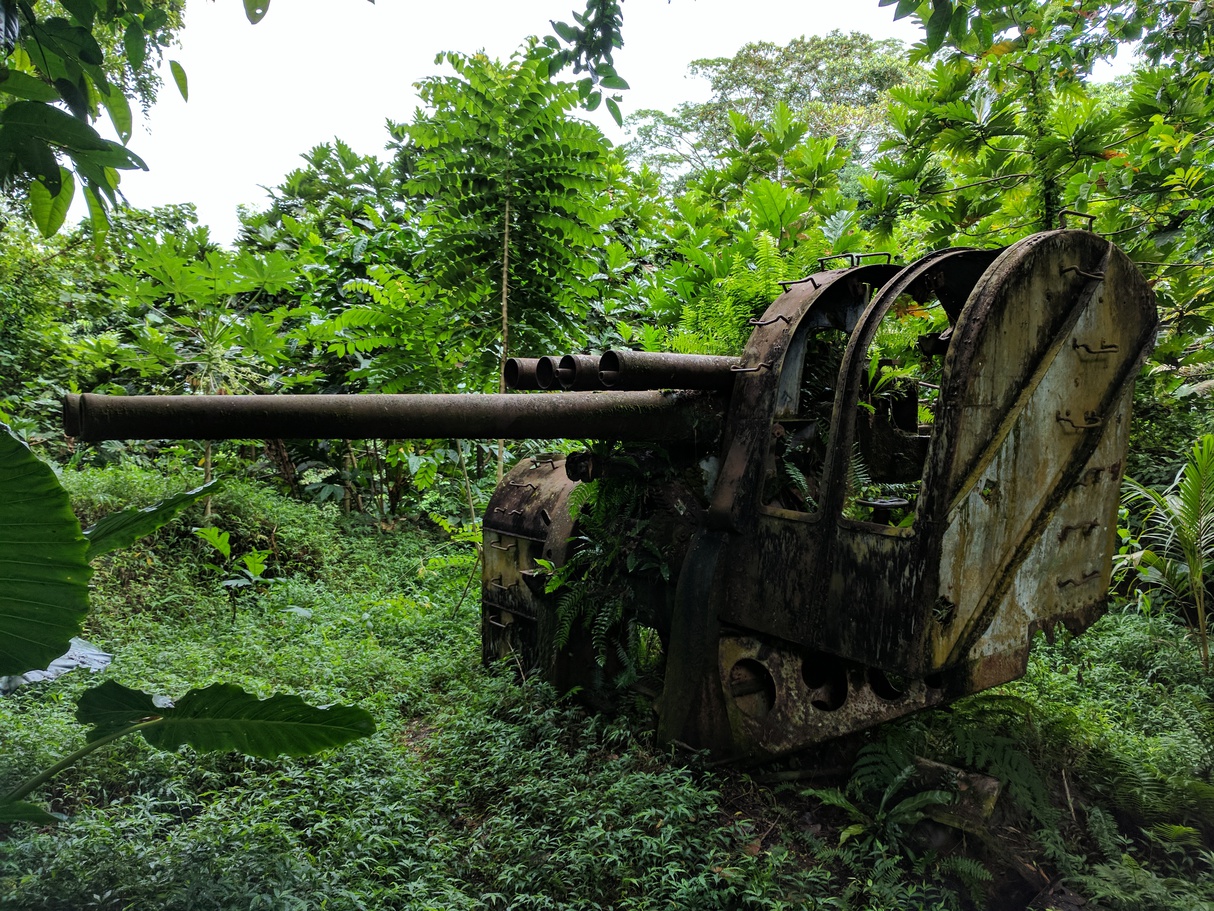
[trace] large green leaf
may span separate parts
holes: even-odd
[[[281,695],[262,700],[231,684],[218,684],[190,691],[172,707],[158,707],[150,696],[110,681],[84,693],[78,701],[76,720],[94,726],[87,738],[93,741],[116,733],[123,728],[135,724],[148,742],[159,749],[174,750],[186,744],[200,751],[233,751],[264,758],[310,755],[375,733],[375,723],[366,711],[353,707],[318,708],[306,704],[296,695]]]
[[[90,561],[101,555],[122,547],[128,546],[140,538],[157,530],[176,516],[186,506],[211,494],[219,482],[213,481],[198,488],[172,496],[147,508],[139,509],[132,508],[108,515],[84,533],[89,542],[88,557]]]
[[[115,130],[122,142],[128,142],[132,135],[133,117],[129,101],[124,93],[118,87],[113,87],[109,93],[102,96],[102,101],[109,115]]]
[[[53,815],[37,805],[21,801],[0,800],[0,823],[5,824],[24,822],[43,824],[53,824],[62,821],[61,817]]]
[[[61,166],[60,171],[60,185],[58,191],[53,195],[48,187],[39,180],[31,182],[29,192],[29,207],[31,216],[40,233],[45,237],[52,237],[64,223],[75,192],[75,181],[71,172]]]
[[[48,466],[38,459],[0,423],[0,676],[13,675],[44,667],[68,650],[71,637],[79,634],[88,606],[88,583],[91,572],[86,557],[88,544],[70,507],[69,498]]]
[[[6,70],[0,73],[0,91],[24,99],[40,102],[52,102],[59,99],[59,93],[54,87],[39,79],[25,73],[14,70]]]
[[[188,79],[186,71],[178,61],[174,60],[169,61],[171,74],[183,100],[188,101]]]
[[[255,24],[261,21],[267,13],[270,0],[244,0],[244,5],[249,22]]]
[[[65,112],[48,104],[32,101],[19,101],[10,105],[0,113],[0,122],[57,146],[78,151],[107,150],[110,144],[105,140],[88,124]]]

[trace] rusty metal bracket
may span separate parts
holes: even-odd
[[[1061,544],[1073,531],[1081,531],[1084,537],[1088,537],[1099,525],[1099,521],[1094,519],[1086,523],[1075,524],[1064,526],[1059,533],[1058,540]]]
[[[1092,581],[1100,576],[1100,570],[1093,570],[1086,573],[1078,579],[1059,579],[1057,583],[1058,588],[1061,589],[1070,586],[1077,586]]]
[[[497,542],[490,542],[489,546],[494,549],[501,551],[509,551],[517,548],[517,542],[511,542],[507,544],[503,544],[499,541]]]
[[[1077,351],[1081,349],[1092,355],[1098,356],[1116,353],[1120,350],[1118,344],[1109,344],[1102,338],[1098,348],[1093,348],[1087,344],[1079,343],[1077,339],[1073,339],[1072,348]]]
[[[521,488],[525,487],[529,488],[533,491],[537,491],[539,489],[537,485],[527,482],[522,482],[508,481],[508,486],[517,488]]]
[[[1105,277],[1105,272],[1088,272],[1076,266],[1069,266],[1061,268],[1061,274],[1065,274],[1073,272],[1083,277],[1093,280],[1103,280]]]
[[[1080,430],[1091,429],[1099,427],[1103,424],[1103,419],[1094,412],[1090,411],[1084,412],[1083,422],[1078,422],[1070,418],[1070,411],[1068,410],[1065,416],[1059,411],[1056,415],[1057,422],[1062,423],[1069,424],[1073,430]]]
[[[533,469],[537,469],[542,464],[548,464],[551,470],[555,470],[556,464],[555,459],[549,458],[541,458],[533,456],[529,458],[531,459]]]
[[[754,373],[765,369],[770,371],[772,368],[772,364],[766,362],[752,367],[746,367],[738,365],[733,365],[729,368],[732,373]]]
[[[792,319],[786,315],[780,314],[768,320],[753,319],[748,320],[748,325],[756,327],[763,327],[771,325],[782,320],[787,325],[792,325]]]
[[[783,292],[787,292],[791,286],[799,284],[810,283],[815,290],[819,289],[817,283],[813,276],[807,276],[803,278],[795,280],[786,280],[777,282]],[[763,325],[752,322],[751,325]]]
[[[1095,215],[1078,211],[1073,209],[1063,209],[1058,212],[1059,218],[1059,228],[1064,230],[1067,226],[1067,216],[1072,216],[1084,220],[1087,226],[1086,230],[1092,233],[1096,233],[1093,227],[1096,217]]]
[[[888,253],[878,252],[865,254],[847,253],[835,254],[818,258],[817,262],[820,270],[822,270],[824,263],[837,259],[844,259],[848,261],[849,267],[853,268],[859,265],[864,259],[883,258],[885,263],[892,263],[893,259],[892,254]]]
[[[488,582],[488,584],[492,587],[500,590],[507,591],[518,587],[518,583],[517,579],[509,585],[502,584],[502,576],[498,576]]]

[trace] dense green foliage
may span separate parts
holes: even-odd
[[[215,498],[215,522],[230,533],[233,551],[272,547],[270,583],[232,590],[208,567],[209,547],[188,532],[201,507],[130,550],[114,552],[97,562],[96,603],[85,634],[116,655],[108,680],[167,693],[220,674],[253,693],[293,690],[312,703],[357,702],[374,714],[377,735],[320,758],[269,761],[226,754],[165,753],[128,739],[61,774],[45,792],[53,809],[72,815],[66,826],[10,833],[0,845],[0,896],[6,907],[107,909],[152,904],[163,908],[310,907],[473,907],[944,908],[985,907],[1000,893],[1027,901],[1033,889],[1015,873],[1018,857],[1048,877],[1058,875],[1109,909],[1197,907],[1210,899],[1208,857],[1193,848],[1209,837],[1212,686],[1183,627],[1145,602],[1114,612],[1083,637],[1038,644],[1028,677],[1018,685],[886,729],[866,741],[853,770],[837,777],[839,800],[805,795],[791,772],[746,774],[704,770],[691,755],[654,750],[643,715],[596,716],[540,686],[479,665],[475,599],[461,597],[471,566],[443,547],[440,528],[410,525],[387,535],[353,531],[338,509],[299,504],[256,482],[232,479]],[[927,818],[897,774],[911,754],[952,763],[1001,778],[1006,792],[994,838],[966,845]],[[3,781],[51,761],[71,722],[57,708],[92,684],[84,671],[0,698],[0,724],[17,732],[0,764]],[[64,477],[86,522],[131,492],[138,506],[188,484],[194,473],[127,467],[75,472]],[[810,762],[849,766],[858,744],[844,744]]]
[[[27,798],[70,818],[61,826],[12,825],[0,834],[0,906],[22,908],[971,908],[1022,908],[1065,885],[1105,909],[1214,908],[1214,680],[1208,672],[1207,600],[1210,543],[1212,258],[1210,11],[1197,3],[890,0],[891,14],[918,17],[926,37],[912,50],[839,32],[692,64],[714,84],[711,102],[640,114],[629,156],[576,116],[576,105],[618,107],[621,3],[602,0],[506,62],[448,51],[449,73],[421,84],[424,108],[389,130],[393,161],[358,155],[339,140],[310,150],[261,211],[247,210],[235,250],[217,248],[188,207],[111,212],[105,238],[101,208],[133,153],[93,141],[89,121],[106,109],[122,134],[123,101],[153,97],[148,66],[177,27],[177,6],[73,0],[56,21],[52,4],[0,4],[22,21],[0,87],[0,154],[9,192],[0,227],[0,414],[59,470],[41,469],[46,495],[26,511],[67,520],[64,484],[85,527],[126,506],[145,507],[220,474],[226,485],[154,535],[123,549],[96,548],[92,614],[68,603],[59,639],[78,628],[117,658],[96,689],[83,670],[0,697],[0,778],[11,796],[35,771],[78,759]],[[55,412],[64,391],[141,393],[490,391],[505,357],[613,347],[737,354],[780,283],[816,271],[819,258],[885,250],[903,260],[946,246],[997,247],[1056,224],[1065,210],[1120,244],[1150,277],[1164,318],[1159,341],[1137,386],[1120,574],[1111,613],[1083,637],[1038,642],[1024,681],[749,774],[705,768],[698,756],[654,746],[644,705],[602,717],[504,668],[481,669],[476,641],[477,518],[492,487],[484,443],[442,440],[78,445],[62,436]],[[629,593],[604,566],[664,571],[639,534],[590,542],[553,580],[564,622],[592,630],[603,665],[635,678],[650,642],[630,624]],[[377,734],[315,758],[244,738],[245,756],[225,751],[274,692],[289,715],[304,704],[358,704],[375,719]],[[946,795],[914,777],[922,758],[998,778],[1004,794],[988,830],[962,836],[934,821]],[[647,510],[631,493],[582,487],[591,524],[642,523]],[[1132,74],[1108,86],[1092,81],[1094,65],[1139,40],[1142,55]],[[59,231],[73,176],[82,177],[94,205],[89,224]],[[73,704],[95,739],[138,727],[145,733],[77,758]],[[224,711],[222,731],[203,730],[182,750],[172,728]],[[894,331],[878,340],[883,355],[914,358]],[[29,35],[65,52],[35,60]],[[248,0],[249,19],[261,19],[269,4]],[[171,712],[143,693],[178,697]],[[76,526],[68,549],[90,546]]]

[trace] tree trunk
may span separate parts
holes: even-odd
[[[506,360],[509,356],[508,292],[510,225],[510,205],[508,197],[505,202],[503,238],[501,289],[501,323],[502,341],[499,365],[499,392],[506,392],[504,372]],[[501,483],[504,473],[504,440],[500,438],[497,442],[497,481]]]

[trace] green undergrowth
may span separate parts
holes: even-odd
[[[830,894],[830,871],[802,864],[793,854],[752,850],[753,827],[721,810],[716,778],[681,766],[650,744],[643,715],[595,716],[534,680],[519,686],[509,671],[480,667],[478,585],[464,596],[471,562],[424,522],[385,535],[349,528],[338,512],[295,503],[252,481],[228,481],[213,502],[214,524],[230,532],[233,551],[276,546],[264,585],[227,589],[192,527],[202,521],[199,508],[133,548],[99,561],[87,638],[116,656],[104,677],[171,697],[220,677],[263,695],[294,691],[315,704],[352,703],[372,711],[380,729],[374,737],[321,757],[267,761],[228,755],[156,752],[139,739],[123,740],[54,778],[36,797],[70,819],[56,828],[12,827],[0,842],[0,907],[7,909],[304,909],[798,907]],[[99,678],[77,670],[49,683],[27,685],[0,701],[0,783],[17,782],[79,744],[82,734],[71,719],[75,697]],[[65,476],[86,523],[121,505],[147,503],[189,484],[126,467]]]
[[[593,714],[534,679],[520,684],[510,669],[481,667],[476,557],[427,520],[399,522],[390,534],[352,523],[337,510],[293,501],[254,481],[231,478],[213,500],[213,524],[229,533],[232,552],[269,551],[266,572],[251,585],[224,586],[232,571],[192,529],[204,522],[201,505],[137,546],[99,560],[87,639],[116,656],[102,677],[171,697],[221,678],[263,695],[293,691],[314,704],[355,703],[374,713],[379,733],[327,755],[273,762],[230,755],[157,752],[137,737],[117,742],[55,778],[34,797],[69,819],[57,827],[16,826],[0,832],[0,908],[33,911],[172,909],[849,909],[853,911],[1048,908],[1050,890],[1071,889],[1092,910],[1214,908],[1212,765],[1214,761],[1214,687],[1185,628],[1165,614],[1131,606],[1113,611],[1084,636],[1038,642],[1025,680],[818,751],[801,763],[744,772],[710,768],[701,758],[655,745],[648,708],[637,704],[613,716]],[[50,683],[26,685],[0,701],[0,786],[18,782],[78,746],[83,735],[71,718],[75,697],[98,678],[78,669]],[[985,833],[962,833],[931,821],[933,801],[905,770],[919,756],[999,778],[1004,791]],[[191,485],[189,473],[121,467],[64,476],[86,523],[119,506],[144,504]]]

